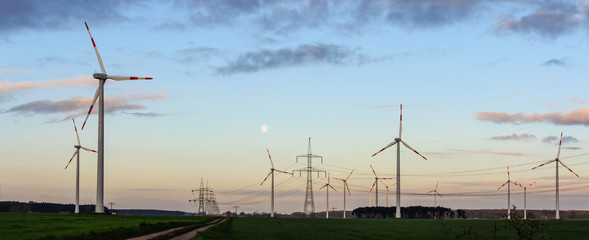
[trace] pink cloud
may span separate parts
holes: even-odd
[[[537,139],[535,135],[529,134],[521,134],[519,135],[515,134],[511,134],[513,135],[500,136],[496,136],[489,138],[490,140],[513,141],[530,141],[535,140]]]
[[[0,94],[11,92],[22,91],[34,89],[39,89],[57,87],[85,86],[96,86],[98,82],[91,77],[87,76],[75,76],[77,77],[61,79],[42,81],[32,82],[34,81],[12,82],[8,81],[0,82]]]
[[[483,121],[491,121],[497,123],[526,123],[545,122],[549,122],[558,125],[589,125],[589,108],[579,108],[572,111],[563,114],[559,112],[549,113],[532,113],[534,114],[516,113],[512,114],[501,112],[481,112],[475,113],[475,119]]]

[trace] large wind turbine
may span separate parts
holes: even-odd
[[[433,193],[434,197],[434,208],[437,207],[437,196],[441,196],[439,197],[442,198],[442,195],[437,191],[439,182],[437,180],[435,189],[428,192],[426,193],[430,194],[428,193]]]
[[[334,178],[334,179],[342,181],[344,184],[343,190],[344,200],[344,208],[343,217],[345,220],[346,216],[346,188],[347,190],[349,195],[351,195],[351,193],[348,186],[347,181],[350,177],[354,171],[354,168],[347,177],[348,178],[342,179],[338,178]]]
[[[379,197],[378,190],[378,184],[379,179],[393,179],[391,178],[379,178],[376,173],[372,166],[371,164],[370,166],[375,176],[375,180],[369,192],[370,194],[376,185],[376,191],[375,206],[378,207],[378,195]],[[388,192],[388,187],[387,190]]]
[[[400,208],[401,202],[400,198],[401,194],[400,185],[401,187],[400,180],[400,144],[396,143],[401,143],[406,147],[414,152],[426,160],[428,159],[426,158],[414,149],[412,148],[405,142],[401,139],[402,127],[402,103],[400,106],[400,118],[399,137],[394,139],[395,140],[383,148],[379,151],[372,155],[373,157],[379,153],[392,146],[396,144],[397,144],[397,168],[396,185],[397,183],[396,190],[396,218],[401,218],[401,213]]]
[[[75,214],[79,213],[79,161],[79,157],[80,159],[79,150],[81,149],[92,152],[96,152],[97,151],[81,146],[77,129],[75,122],[76,121],[72,118],[73,123],[77,139],[77,141],[78,145],[74,145],[74,149],[75,147],[76,149],[73,155],[66,166],[65,168],[66,170],[73,159],[73,158],[77,156],[76,167],[76,183],[75,202]]]
[[[292,174],[288,172],[275,169],[273,163],[271,156],[268,149],[267,150],[268,156],[272,167],[271,168],[269,174],[264,179],[261,183],[260,186],[265,182],[270,175],[272,176],[271,183],[272,181],[271,194],[271,217],[274,217],[274,171],[276,171],[287,174],[292,175]]]
[[[521,183],[515,182],[514,183],[524,189],[524,220],[527,219],[527,197],[526,199],[527,192],[527,188],[532,186],[537,182],[534,182],[530,184],[529,185],[524,187]]]
[[[533,170],[544,165],[554,162],[556,162],[556,212],[555,219],[560,219],[559,212],[559,175],[558,164],[560,164],[567,169],[576,176],[579,177],[579,175],[578,175],[574,172],[567,166],[559,160],[560,152],[561,151],[562,139],[563,133],[561,132],[560,142],[559,143],[558,152],[556,158],[553,160],[551,160],[533,168],[531,169]]]
[[[325,196],[327,197],[326,204],[326,219],[330,218],[329,217],[329,188],[331,188],[335,191],[337,192],[337,191],[330,183],[330,177],[328,172],[328,182],[319,189],[320,190],[324,188],[326,188],[327,195]],[[344,196],[345,194],[345,189],[344,191]]]
[[[511,184],[517,185],[516,183],[511,181],[510,179],[510,175],[509,168],[507,165],[507,168],[508,180],[497,189],[498,190],[502,188],[503,186],[507,185],[508,187],[507,212],[507,219],[510,219],[510,210],[511,206],[510,201],[510,188]]]
[[[97,177],[97,200],[95,212],[100,213],[104,212],[104,136],[104,85],[107,79],[118,81],[129,80],[151,80],[151,77],[135,77],[129,76],[107,75],[100,55],[98,51],[94,40],[91,34],[87,23],[85,22],[86,27],[94,48],[102,72],[93,74],[94,78],[99,80],[99,85],[97,89],[82,128],[82,131],[98,97],[100,97],[99,104],[98,138],[98,154]]]

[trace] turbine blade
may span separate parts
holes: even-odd
[[[133,80],[151,80],[154,78],[150,77],[141,77],[127,76],[109,75],[108,74],[107,79],[115,80],[116,81]]]
[[[323,185],[319,190],[320,190],[326,187],[327,186],[329,185],[327,184]]]
[[[350,177],[354,171],[354,168],[345,180],[347,181]]]
[[[439,181],[437,181],[436,186],[435,190],[436,189],[437,191],[438,187]]]
[[[508,179],[509,181],[510,177],[509,167],[507,166]]]
[[[428,194],[436,191],[434,190],[430,190],[432,191],[429,191],[425,194]]]
[[[500,189],[508,183],[510,182],[505,182],[504,184],[500,186],[497,190],[499,190]]]
[[[532,170],[533,170],[539,167],[543,167],[542,166],[553,162],[557,160],[555,159],[556,160],[551,160],[547,162],[541,164],[531,169]]]
[[[293,174],[285,171],[284,171],[276,169],[274,170],[281,173],[283,173],[291,175]]]
[[[260,186],[263,184],[272,173],[272,172],[271,170],[269,174],[268,172],[268,174],[261,183]]]
[[[100,55],[98,51],[94,40],[91,34],[88,26],[86,22],[85,23],[86,27],[89,35],[91,39],[95,52],[97,56],[100,67],[101,67],[102,73],[106,74],[106,72]]]
[[[92,152],[98,152],[96,151],[85,147],[81,147],[81,149]]]
[[[64,169],[64,170],[68,168],[69,165],[78,152],[76,149],[73,155],[68,162],[68,163]]]
[[[335,178],[334,176],[333,180],[334,179],[342,181],[346,181],[345,180],[340,178]]]
[[[567,166],[561,161],[558,161],[560,164],[566,168],[572,173],[576,176],[579,177],[579,175],[574,172]]]
[[[402,132],[402,104],[400,104],[400,121],[399,134],[399,138],[401,138]]]
[[[376,174],[374,169],[373,168],[371,164],[370,166],[376,178],[377,176],[377,174]]]
[[[337,191],[333,186],[328,184],[328,186],[332,188],[333,190],[337,192]]]
[[[270,154],[268,148],[267,150],[268,156],[270,160],[272,168],[274,168],[273,162]]]
[[[83,124],[82,128],[80,129],[83,130],[87,121],[87,120],[91,113],[94,105],[95,105],[97,99],[99,95],[99,88],[97,88],[96,92],[91,105],[88,112]]]
[[[441,198],[443,198],[441,194],[436,191],[436,194]]]
[[[561,135],[559,143],[558,151],[557,156],[556,158],[558,159],[560,155],[561,150],[562,140],[563,133],[561,131]]]
[[[408,148],[413,151],[420,156],[426,160],[428,159],[422,155],[414,149],[410,147],[407,143],[402,140],[400,141]]]
[[[350,197],[351,195],[351,193],[348,185],[347,182],[344,182],[344,189],[345,187],[344,192],[347,187],[347,190],[349,194]]]
[[[389,180],[394,178],[380,178],[378,179]]]
[[[530,184],[526,187],[531,187],[533,185],[537,183],[535,182],[534,182]]]
[[[81,145],[80,142],[78,133],[74,118],[72,118],[72,119],[74,126],[75,131],[77,139],[78,145]]]
[[[369,192],[370,193],[371,193],[376,183],[376,181],[375,181],[372,186]]]
[[[386,146],[379,151],[372,155],[372,157],[373,157],[379,153],[383,151],[397,143],[396,141],[395,141],[391,143]]]

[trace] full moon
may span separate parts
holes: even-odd
[[[265,124],[263,124],[260,128],[262,132],[267,132],[268,130],[268,126]]]

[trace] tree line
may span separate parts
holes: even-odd
[[[411,207],[401,207],[401,217],[404,218],[416,219],[441,218],[466,218],[465,211],[459,209],[455,211],[449,208],[439,207],[409,206]],[[358,218],[395,218],[396,212],[396,207],[361,207],[353,210],[352,215]]]
[[[0,212],[19,212],[26,213],[30,212],[35,213],[73,213],[75,209],[75,204],[64,204],[54,203],[40,202],[42,203],[30,201],[28,202],[4,201],[0,203]],[[91,213],[95,212],[95,205],[79,205],[79,213]],[[108,212],[108,208],[105,207],[105,211]]]

